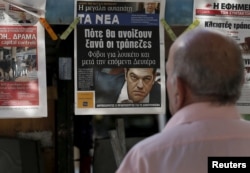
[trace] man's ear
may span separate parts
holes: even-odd
[[[127,68],[124,68],[125,80],[127,80]]]
[[[184,81],[179,78],[177,78],[176,81],[176,88],[175,101],[176,109],[178,110],[182,108],[185,104],[186,100],[187,89]]]

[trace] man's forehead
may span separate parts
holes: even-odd
[[[153,75],[153,68],[130,68],[128,72],[131,74],[132,73],[139,76],[152,75]]]

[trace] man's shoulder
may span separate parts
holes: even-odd
[[[96,101],[98,103],[102,103],[115,102],[117,99],[119,95],[121,89],[125,82],[124,73],[122,74],[112,75],[104,72],[96,71],[95,76],[95,83]]]
[[[161,85],[157,82],[155,82],[152,88],[152,90],[158,90],[156,91],[160,92]]]
[[[150,103],[161,103],[161,85],[157,82],[156,81],[152,87],[151,91],[150,92]]]
[[[157,133],[153,135],[142,140],[138,143],[136,144],[134,148],[136,149],[134,150],[143,150],[148,151],[152,149],[150,148],[155,148],[155,145],[160,145],[163,141],[165,144],[166,140],[164,139],[162,138],[164,138],[164,134],[162,133]]]

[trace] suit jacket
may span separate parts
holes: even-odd
[[[116,103],[119,96],[122,88],[125,82],[125,75],[124,73],[116,75],[111,75],[103,72],[97,71],[95,73],[95,82],[96,102],[97,104],[102,103]],[[156,82],[155,82],[150,92],[149,104],[150,103],[156,103],[160,104],[161,102],[161,93],[160,84],[159,84]]]

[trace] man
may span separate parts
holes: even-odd
[[[148,14],[152,14],[159,13],[158,9],[157,8],[157,4],[159,3],[151,2],[147,2],[149,3],[144,3],[145,13]]]
[[[245,77],[245,83],[249,83],[250,81],[250,74],[246,68],[244,69]]]
[[[26,16],[25,12],[21,12],[20,15],[20,20],[17,22],[22,23],[31,23],[31,21],[26,18]]]
[[[111,75],[100,71],[96,71],[95,81],[96,101],[97,105],[99,103],[159,103],[161,102],[160,95],[161,95],[160,90],[160,85],[155,81],[156,75],[156,69],[152,68],[125,68],[123,73],[116,75]]]
[[[143,5],[143,9],[136,12],[138,13],[153,14],[158,14],[159,13],[159,9],[157,9],[158,5],[158,3],[154,2],[145,2]]]
[[[208,170],[208,157],[211,156],[250,156],[250,123],[241,119],[235,104],[240,95],[244,79],[244,67],[240,49],[234,40],[218,33],[203,29],[196,28],[181,35],[173,44],[170,49],[166,69],[168,77],[166,81],[169,100],[169,106],[172,117],[166,125],[163,131],[139,143],[131,149],[124,159],[116,173],[206,173]]]

